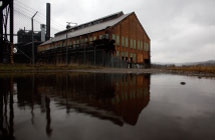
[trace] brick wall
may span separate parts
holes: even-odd
[[[127,59],[128,62],[137,63],[143,64],[144,63],[144,59],[150,59],[150,54],[149,56],[150,51],[150,47],[149,49],[150,43],[150,39],[149,39],[141,25],[136,16],[133,12],[131,15],[130,15],[118,24],[113,27],[111,32],[115,37],[116,42],[115,47],[116,49],[115,56],[118,56],[125,60]],[[117,36],[119,39],[119,45],[118,43]],[[149,46],[148,47],[148,48],[145,47]]]

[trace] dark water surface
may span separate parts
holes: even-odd
[[[0,140],[12,139],[21,140],[115,140],[169,140],[215,140],[215,79],[209,79],[172,75],[143,75],[109,74],[63,73],[57,74],[0,75]],[[183,81],[187,83],[184,86],[179,83]]]

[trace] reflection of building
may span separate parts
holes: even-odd
[[[53,78],[51,82],[45,82],[48,80],[42,78],[40,84],[38,87],[38,92],[43,95],[45,94],[54,95],[61,98],[56,99],[59,105],[66,106],[68,110],[70,109],[74,109],[79,112],[86,113],[99,118],[104,119],[110,120],[117,124],[122,125],[124,122],[133,125],[135,125],[138,119],[138,117],[143,108],[148,104],[149,100],[149,85],[150,81],[148,75],[140,75],[136,76],[124,75],[117,75],[99,74],[94,75],[81,75],[71,76],[67,75],[61,76],[57,76],[55,80]]]
[[[2,92],[0,95],[0,139],[2,133],[4,138],[13,138],[14,132],[14,117],[14,105],[13,96],[17,97],[17,107],[20,109],[28,109],[32,125],[36,124],[34,110],[39,107],[41,113],[45,114],[46,123],[44,127],[47,135],[50,136],[54,130],[52,127],[52,117],[51,113],[52,109],[51,103],[61,108],[66,109],[66,113],[69,113],[74,110],[79,113],[87,114],[100,119],[108,120],[116,124],[121,126],[125,124],[135,125],[142,110],[146,107],[149,102],[150,95],[149,91],[150,77],[147,75],[140,75],[108,74],[78,74],[75,73],[71,74],[53,74],[44,76],[36,75],[31,75],[23,77],[10,77],[0,80],[0,88]],[[54,102],[52,102],[52,98],[54,98]]]
[[[115,83],[116,87],[115,97],[112,99],[113,109],[118,115],[123,117],[124,121],[132,125],[135,125],[138,119],[138,117],[143,108],[148,104],[149,100],[149,77],[145,75],[141,75],[133,77],[127,76],[129,77],[124,78],[124,81],[118,81]]]
[[[1,79],[0,82],[0,90],[1,88],[0,95],[0,139],[9,139],[13,140],[14,138],[14,111],[13,102],[14,104],[13,97],[13,80],[12,78],[10,79]]]

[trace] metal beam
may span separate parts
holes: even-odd
[[[0,63],[4,62],[3,61],[3,12],[1,8],[0,13]]]
[[[13,45],[14,40],[13,36],[14,28],[14,4],[13,0],[11,0],[9,5],[10,11],[10,41]]]
[[[1,23],[0,28],[0,63],[3,62],[3,56],[5,55],[3,55],[6,48],[5,46],[6,44],[4,41],[4,36],[5,38],[4,31],[4,22],[7,23],[7,21],[4,21],[3,11],[9,6],[10,18],[10,22],[9,20],[10,26],[10,42],[13,43],[13,18],[14,18],[13,11],[14,11],[13,8],[13,1],[15,0],[0,0],[1,4],[0,9],[0,25]],[[9,50],[11,50],[10,48]],[[7,32],[6,33],[7,35]]]

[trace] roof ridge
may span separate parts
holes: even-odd
[[[89,22],[84,23],[77,26],[75,26],[71,28],[61,31],[55,34],[57,36],[63,34],[67,32],[71,32],[87,27],[101,23],[107,21],[118,18],[119,17],[125,14],[121,11],[120,12],[114,13],[100,18],[93,20]]]

